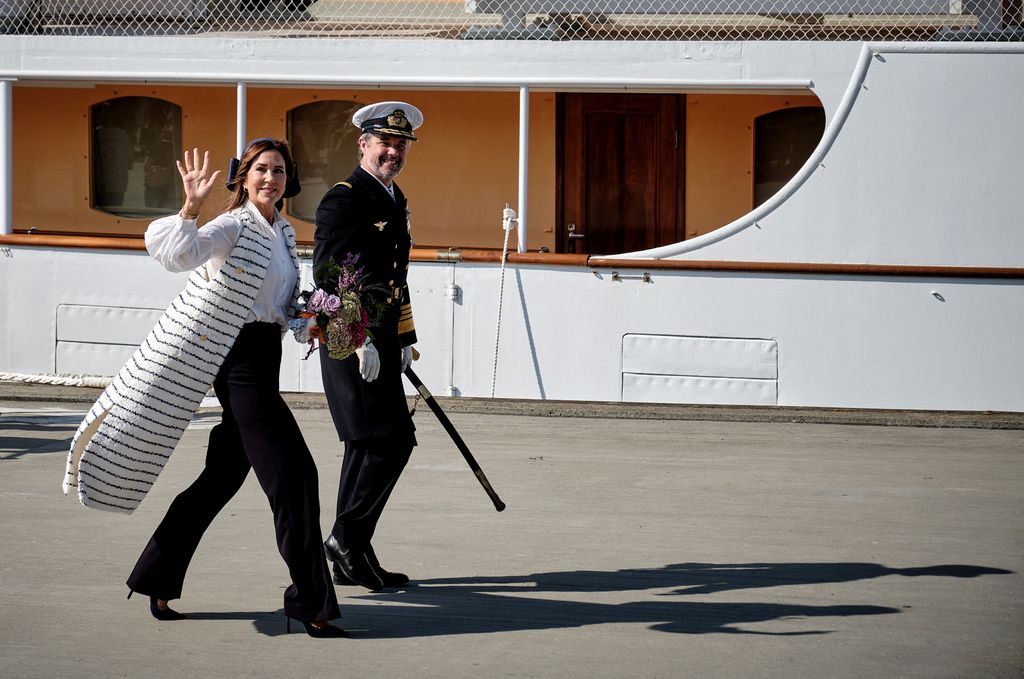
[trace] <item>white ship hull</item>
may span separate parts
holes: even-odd
[[[1024,239],[1020,208],[1021,160],[1024,156],[1024,46],[1020,43],[629,43],[289,40],[275,59],[254,59],[267,43],[245,38],[6,38],[0,58],[0,75],[41,83],[158,80],[279,86],[289,84],[417,87],[429,89],[517,88],[601,91],[813,91],[826,109],[827,131],[810,160],[776,196],[746,216],[705,235],[643,252],[613,253],[584,267],[513,260],[505,268],[498,327],[502,267],[482,261],[414,261],[409,276],[422,358],[416,372],[437,394],[504,398],[902,409],[1023,411]],[[0,236],[2,289],[0,372],[24,374],[113,374],[185,280],[164,272],[142,252],[42,245]],[[288,339],[281,388],[296,391],[321,391],[317,360],[300,361],[304,349]],[[500,206],[495,206],[494,229],[500,230]],[[516,164],[515,157],[486,160]],[[664,262],[692,262],[688,269]]]

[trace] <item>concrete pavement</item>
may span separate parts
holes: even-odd
[[[383,565],[412,574],[414,586],[375,595],[351,586],[337,588],[349,640],[317,640],[285,632],[280,599],[288,577],[274,544],[270,509],[252,477],[209,530],[192,564],[183,598],[174,604],[189,620],[160,623],[149,616],[145,599],[126,600],[125,577],[174,495],[194,479],[203,462],[206,434],[220,413],[201,410],[150,495],[132,516],[90,511],[60,492],[66,448],[87,404],[41,391],[45,400],[0,399],[0,677],[186,676],[253,677],[320,675],[359,677],[1021,677],[1024,660],[1024,430],[973,425],[916,427],[797,422],[619,417],[588,409],[588,416],[548,417],[525,410],[506,415],[450,406],[449,414],[509,509],[497,514],[443,430],[421,403],[416,416],[420,444],[383,518],[375,544]],[[328,528],[341,453],[326,410],[298,406],[294,411],[321,470],[322,527]]]

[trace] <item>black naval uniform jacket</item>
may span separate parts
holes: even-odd
[[[358,357],[354,354],[343,360],[331,359],[324,347],[319,350],[325,394],[340,440],[349,441],[395,434],[411,433],[415,428],[408,410],[401,376],[401,349],[416,342],[407,281],[407,274],[411,239],[408,223],[407,201],[398,186],[394,184],[394,200],[376,178],[358,166],[349,178],[335,185],[324,195],[317,209],[313,260],[314,272],[319,263],[332,256],[339,263],[350,253],[359,254],[358,264],[368,276],[368,283],[386,286],[391,292],[386,313],[380,325],[369,330],[380,358],[380,373],[372,383],[363,380],[359,372]]]

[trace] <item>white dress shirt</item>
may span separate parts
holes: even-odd
[[[157,219],[150,224],[145,234],[145,242],[150,255],[166,269],[173,272],[184,272],[205,264],[208,276],[212,277],[218,272],[231,252],[244,224],[239,218],[229,213],[223,213],[198,229],[195,220],[185,220],[178,214]],[[246,318],[246,322],[261,321],[285,325],[289,319],[287,315],[296,281],[297,273],[280,225],[287,222],[275,211],[274,224],[269,224],[254,204],[249,201],[245,206],[252,216],[256,228],[269,235],[272,246],[272,254],[262,285]]]
[[[370,172],[367,173],[378,181],[378,182],[389,194],[393,201],[396,201],[393,182],[391,184],[387,184],[374,174]]]

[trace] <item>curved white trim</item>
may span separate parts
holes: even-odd
[[[1024,44],[1018,43],[864,43],[850,80],[834,116],[828,125],[816,149],[797,173],[780,190],[764,203],[745,215],[708,233],[692,239],[650,249],[625,253],[601,256],[610,259],[664,259],[695,251],[722,240],[754,225],[778,207],[797,191],[819,166],[830,149],[844,124],[863,84],[872,57],[886,53],[987,54],[1024,54]]]
[[[773,211],[790,197],[811,175],[822,161],[834,142],[846,120],[866,75],[872,53],[871,47],[866,43],[862,48],[851,78],[842,98],[817,147],[799,171],[775,194],[764,203],[745,215],[713,231],[689,240],[645,250],[605,256],[611,259],[658,259],[667,258],[700,249],[729,237],[753,225]]]

